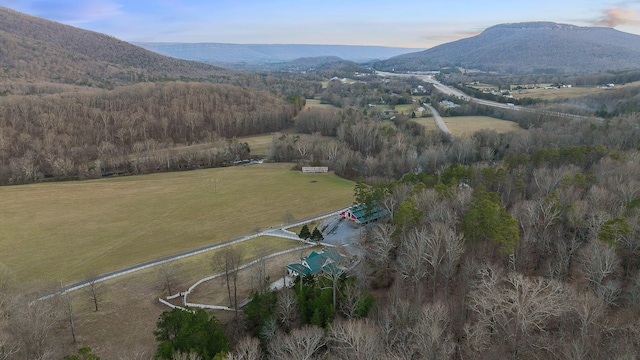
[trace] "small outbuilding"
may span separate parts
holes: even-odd
[[[373,204],[369,209],[363,204],[358,204],[350,207],[344,211],[340,212],[340,216],[346,219],[351,220],[359,224],[366,224],[370,222],[375,221],[389,214],[388,211],[382,208],[376,204]]]

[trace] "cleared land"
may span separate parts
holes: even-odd
[[[237,140],[240,142],[246,142],[249,146],[251,155],[253,156],[266,157],[273,142],[273,134],[261,134],[263,135],[258,135],[240,138]]]
[[[91,346],[101,358],[148,359],[153,357],[156,344],[153,335],[156,322],[161,313],[169,308],[159,303],[158,297],[163,296],[158,266],[103,283],[100,311],[95,312],[87,295],[81,290],[71,294],[74,300],[74,309],[79,344]],[[183,291],[200,279],[216,273],[211,266],[212,261],[218,254],[220,250],[215,250],[178,261],[172,264],[178,279],[177,290]],[[271,253],[300,246],[301,242],[269,237],[259,237],[234,246],[244,253],[246,262],[258,257],[264,252]],[[211,304],[228,305],[226,287],[219,278],[203,284],[202,290],[190,297],[189,301],[199,301]],[[295,252],[267,260],[266,265],[267,274],[272,280],[282,275],[284,265],[299,259],[301,253]],[[75,351],[76,344],[72,344],[70,330],[65,322],[52,334],[54,341],[68,349],[67,354]],[[239,272],[238,292],[239,298],[247,298],[252,288],[251,276],[252,269],[248,268]],[[224,311],[216,311],[215,315],[226,323],[234,314]]]
[[[519,99],[524,98],[534,98],[544,100],[554,100],[564,98],[573,98],[606,91],[605,89],[594,87],[573,87],[569,88],[559,88],[546,89],[542,88],[532,89],[515,90],[510,93],[515,98]]]
[[[302,219],[350,205],[353,199],[353,183],[331,174],[303,174],[297,171],[290,171],[291,164],[263,164],[257,165],[106,179],[88,181],[1,187],[2,211],[0,218],[0,261],[14,271],[22,288],[38,288],[52,282],[70,283],[85,279],[89,273],[100,274],[206,245],[213,244],[281,224],[288,218]]]
[[[490,129],[500,133],[512,131],[522,130],[517,123],[490,117],[482,116],[462,116],[458,117],[443,117],[443,120],[448,128],[454,136],[460,136],[469,135],[479,130],[486,129]],[[427,130],[439,131],[438,127],[436,126],[434,118],[417,118],[412,120],[425,126]]]
[[[306,99],[306,103],[305,108],[321,108],[338,109],[338,108],[330,104],[322,104],[320,99]]]

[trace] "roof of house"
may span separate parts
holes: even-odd
[[[345,257],[335,249],[331,248],[325,248],[318,252],[313,251],[306,257],[301,260],[301,263],[296,263],[288,264],[287,268],[298,274],[306,275],[309,274],[314,275],[321,272],[338,274],[345,269],[340,265],[345,262]]]
[[[388,211],[382,208],[376,204],[373,204],[369,210],[364,204],[358,204],[352,206],[347,210],[340,214],[341,215],[357,222],[363,224],[376,220],[389,214]]]

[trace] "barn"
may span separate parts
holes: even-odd
[[[353,221],[358,224],[366,224],[379,219],[388,215],[389,213],[384,209],[374,203],[369,209],[363,204],[356,204],[341,212],[340,211],[340,216],[346,219]]]

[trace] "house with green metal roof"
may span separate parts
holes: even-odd
[[[287,265],[288,272],[294,276],[300,275],[305,276],[309,274],[314,275],[322,273],[332,273],[336,274],[345,271],[347,259],[334,248],[324,248],[319,252],[313,251],[306,257],[302,258],[300,262]]]
[[[389,214],[389,212],[381,207],[374,203],[369,208],[364,204],[358,204],[354,205],[343,211],[340,214],[341,217],[351,220],[359,224],[366,224],[370,222],[375,221]]]

